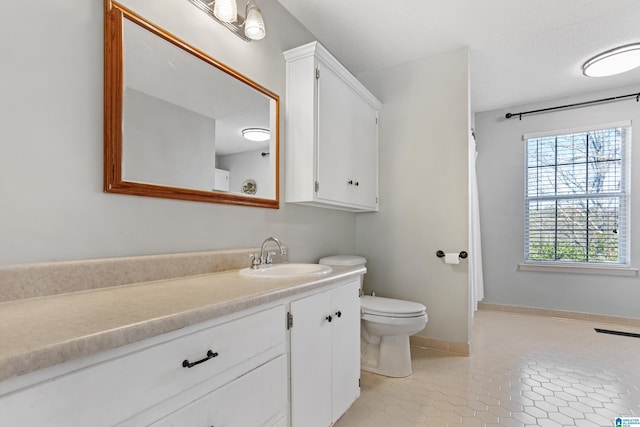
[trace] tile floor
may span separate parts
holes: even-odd
[[[361,396],[337,423],[335,427],[409,427],[426,426],[449,427],[457,426],[482,427],[506,426],[579,427],[612,427],[617,416],[640,417],[640,339],[596,333],[594,327],[640,333],[640,328],[480,310],[474,319],[472,357],[463,357],[412,347],[413,375],[403,379],[394,379],[363,372]]]

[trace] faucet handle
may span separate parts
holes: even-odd
[[[257,253],[252,253],[247,256],[252,259],[250,267],[254,269],[255,269],[259,268],[260,264],[260,255]]]
[[[269,251],[267,252],[266,263],[268,264],[272,264],[273,260],[272,256],[277,254],[276,253],[275,251]]]

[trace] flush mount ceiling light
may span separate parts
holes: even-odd
[[[265,141],[270,139],[270,132],[268,129],[260,128],[247,128],[242,130],[242,134],[244,138],[251,141],[260,142]]]
[[[622,73],[633,69],[640,66],[640,43],[635,43],[612,49],[595,56],[583,64],[583,74],[590,77],[598,77],[609,76]]]
[[[241,39],[245,41],[259,40],[265,37],[266,34],[264,21],[260,10],[257,6],[254,0],[249,0],[246,5],[245,10],[245,18],[237,13],[237,0],[188,0],[193,4],[205,12],[217,22],[224,26]]]

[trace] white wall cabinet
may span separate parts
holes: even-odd
[[[291,330],[291,411],[292,427],[327,427],[336,422],[359,396],[360,358],[360,322],[359,281],[354,281],[339,287],[294,301],[290,305],[293,318],[293,326]]]
[[[283,53],[287,62],[286,113],[286,162],[285,201],[353,211],[378,211],[378,112],[382,105],[366,88],[319,43],[313,42]]]

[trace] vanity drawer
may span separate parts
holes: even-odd
[[[142,393],[144,401],[133,406],[139,408],[146,408],[208,379],[221,374],[236,377],[265,362],[261,355],[271,349],[278,348],[277,355],[285,352],[284,306],[279,306],[188,335],[128,357],[118,364],[118,370],[111,369],[112,374],[126,381],[117,385],[120,392],[136,400]],[[273,358],[272,351],[268,357]]]
[[[183,407],[151,425],[153,427],[215,426],[262,426],[266,427],[284,425],[286,421],[284,417],[287,406],[287,371],[286,356],[283,355]]]
[[[285,352],[285,314],[284,305],[272,308],[186,334],[157,344],[43,382],[0,398],[0,412],[7,425],[32,426],[41,425],[70,427],[75,426],[112,426],[149,408],[157,406],[186,390],[205,383],[222,385]],[[183,366],[183,361],[195,362],[205,358],[209,350],[218,355],[189,368]]]

